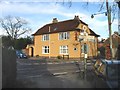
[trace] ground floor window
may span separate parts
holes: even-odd
[[[68,46],[60,46],[60,54],[68,54]]]
[[[49,46],[43,46],[42,49],[42,53],[45,54],[49,54]]]

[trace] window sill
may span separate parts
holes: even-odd
[[[70,55],[67,53],[59,53],[62,55]]]
[[[48,53],[41,53],[44,54],[50,54]]]
[[[48,41],[50,40],[45,40]],[[46,41],[41,41],[44,42]]]
[[[58,39],[61,40],[70,40],[68,39]]]

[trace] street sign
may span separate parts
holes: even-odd
[[[87,54],[85,54],[85,58],[87,58]]]
[[[94,39],[94,36],[86,36],[87,39]]]
[[[93,40],[95,39],[94,36],[85,36],[79,35],[78,40],[80,43],[82,41]]]

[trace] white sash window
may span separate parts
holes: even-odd
[[[68,54],[68,46],[60,46],[60,54]]]
[[[42,49],[42,53],[45,54],[49,54],[49,46],[43,46]]]
[[[69,37],[69,32],[63,32],[59,33],[59,40],[64,40],[69,39],[70,35]]]

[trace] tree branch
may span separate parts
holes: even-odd
[[[16,38],[23,34],[27,32],[28,31],[26,27],[28,23],[27,24],[27,20],[26,22],[25,20],[18,17],[14,17],[8,16],[3,19],[0,19],[0,23],[2,27],[7,33],[11,38],[16,39],[18,39]],[[21,32],[20,33],[20,34],[17,33]]]

